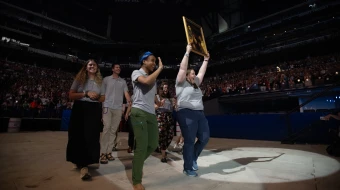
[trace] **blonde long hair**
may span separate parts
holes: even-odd
[[[85,69],[87,69],[87,65],[92,61],[93,62],[97,65],[97,71],[95,77],[95,79],[94,79],[96,83],[100,86],[101,86],[102,82],[102,76],[100,72],[99,65],[94,61],[96,60],[90,59],[87,62],[86,60],[86,64],[84,64],[80,71],[77,74],[75,78],[75,80],[81,84],[83,87],[86,82],[88,78],[87,70]]]

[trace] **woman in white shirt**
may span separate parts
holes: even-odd
[[[204,60],[196,77],[195,72],[193,69],[188,69],[188,65],[189,55],[192,49],[191,45],[187,45],[186,52],[182,60],[178,74],[176,80],[176,91],[178,111],[177,114],[177,119],[181,129],[182,134],[184,138],[183,154],[184,164],[184,168],[183,172],[188,176],[196,177],[197,175],[196,171],[198,170],[197,161],[198,157],[209,140],[210,134],[208,122],[204,114],[204,110],[202,97],[203,95],[201,90],[199,87],[203,80],[206,71],[209,58],[209,54],[203,58]],[[197,142],[194,141],[197,136]]]

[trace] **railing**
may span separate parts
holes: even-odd
[[[282,116],[285,117],[286,121],[287,130],[288,134],[287,138],[284,139],[280,142],[283,144],[293,144],[295,140],[307,130],[310,126],[303,129],[297,132],[293,133],[292,130],[292,126],[290,120],[290,115],[298,110],[302,107],[306,105],[316,99],[324,95],[340,84],[340,81],[337,81],[326,88],[320,92],[313,95],[306,101],[292,109],[286,112],[287,113]]]

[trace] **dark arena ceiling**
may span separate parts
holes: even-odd
[[[173,43],[186,43],[182,17],[185,16],[200,24],[201,18],[211,12],[219,12],[222,16],[237,11],[242,13],[243,22],[247,22],[276,12],[306,1],[307,0],[70,0],[66,1],[52,0],[3,0],[6,2],[20,7],[49,17],[63,22],[89,31],[102,36],[106,36],[109,16],[112,15],[112,28],[110,38],[114,41],[146,43],[158,43],[162,44]]]

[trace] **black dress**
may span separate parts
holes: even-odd
[[[99,163],[100,151],[100,132],[102,128],[102,124],[101,120],[102,116],[102,106],[100,102],[75,101],[72,110],[68,132],[68,139],[67,150],[66,154],[67,160],[75,164],[79,167],[84,167],[91,164]]]
[[[90,164],[99,163],[100,151],[100,133],[103,129],[102,118],[102,103],[95,101],[95,102],[87,98],[83,98],[75,101],[72,109],[68,131],[68,141],[66,155],[66,160],[71,162],[75,164],[79,167],[85,167]],[[80,92],[89,90],[97,92],[98,94],[103,94],[103,92],[101,93],[101,86],[94,81],[89,79],[85,84],[86,85],[81,85],[76,81],[73,82],[71,89]]]

